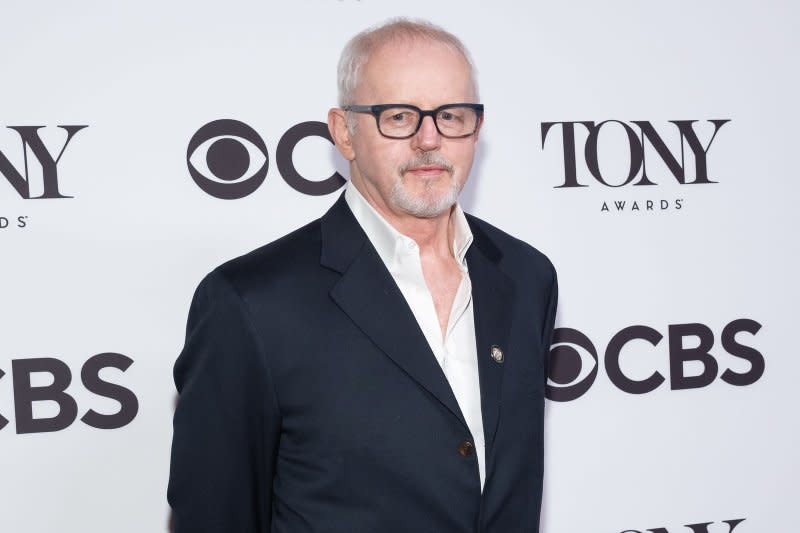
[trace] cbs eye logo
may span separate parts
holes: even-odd
[[[187,167],[194,182],[206,193],[217,198],[229,200],[242,198],[254,192],[265,181],[269,168],[269,152],[261,136],[249,125],[233,119],[220,119],[205,124],[190,139],[187,149]],[[286,183],[299,192],[314,196],[326,195],[337,190],[346,182],[336,170],[327,178],[320,181],[306,179],[297,170],[293,162],[294,148],[306,137],[321,137],[333,143],[325,123],[310,121],[297,124],[286,131],[279,141],[276,152],[276,162],[279,172]]]
[[[595,381],[598,371],[598,357],[596,349],[587,336],[577,330],[569,328],[559,328],[554,331],[550,352],[549,371],[549,381],[546,387],[547,397],[552,400],[564,402],[574,400],[586,393]]]
[[[746,334],[755,336],[762,326],[752,319],[737,319],[728,323],[717,338],[710,327],[701,323],[672,324],[668,326],[666,359],[669,377],[654,369],[646,378],[638,377],[621,363],[621,355],[639,358],[643,344],[647,350],[657,347],[665,336],[655,329],[644,325],[629,326],[616,333],[608,343],[603,358],[603,364],[608,378],[615,387],[628,394],[645,394],[653,391],[669,379],[670,390],[681,390],[707,387],[718,378],[733,386],[747,386],[759,381],[765,370],[765,358],[758,350],[741,342],[740,338]],[[596,380],[600,363],[595,344],[582,332],[569,328],[558,328],[554,330],[549,357],[546,397],[554,401],[564,402],[574,400],[585,394]],[[715,340],[719,340],[723,350],[714,349],[715,355],[711,351],[715,344]],[[721,362],[730,366],[719,373]]]

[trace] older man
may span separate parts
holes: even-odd
[[[397,20],[355,36],[345,48],[339,66],[340,107],[329,111],[329,129],[338,149],[350,164],[351,179],[343,195],[323,217],[273,243],[218,267],[201,282],[191,306],[185,347],[174,369],[180,397],[175,416],[169,495],[176,533],[221,532],[537,532],[542,489],[544,384],[557,298],[555,270],[541,253],[480,220],[464,214],[455,201],[471,169],[483,115],[471,60],[458,38],[428,23]]]

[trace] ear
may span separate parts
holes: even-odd
[[[340,108],[331,108],[328,113],[328,128],[335,145],[339,151],[346,160],[351,161],[355,159],[355,155],[352,144],[352,140],[347,125],[345,111]]]

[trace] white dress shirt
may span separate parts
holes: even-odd
[[[485,444],[482,419],[478,368],[471,285],[465,255],[474,238],[461,207],[456,205],[452,213],[454,231],[453,252],[462,273],[462,278],[451,308],[445,334],[443,338],[432,296],[425,281],[418,247],[415,241],[397,231],[370,205],[352,183],[348,182],[345,193],[345,200],[402,293],[448,381],[472,435],[478,462],[481,489],[485,480]]]

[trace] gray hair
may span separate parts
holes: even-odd
[[[431,23],[423,20],[413,20],[405,18],[393,18],[379,25],[363,31],[352,38],[346,45],[341,54],[337,69],[338,79],[338,101],[340,107],[356,103],[353,99],[361,68],[368,60],[372,52],[381,46],[390,42],[418,40],[425,40],[444,44],[462,55],[468,64],[470,76],[476,98],[478,94],[478,86],[475,66],[468,51],[461,41],[454,35]]]

